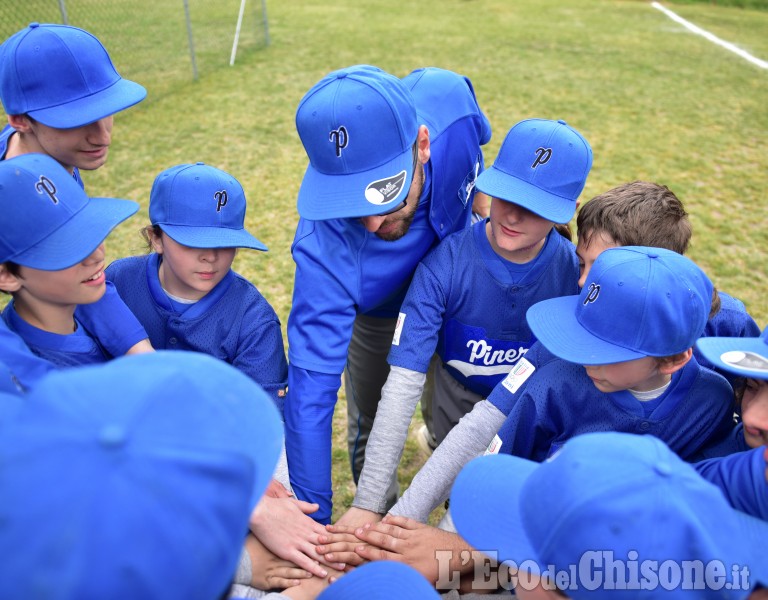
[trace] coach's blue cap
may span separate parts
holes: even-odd
[[[68,268],[87,258],[117,225],[135,213],[140,206],[134,201],[110,198],[89,198],[72,176],[54,159],[44,154],[26,154],[0,162],[0,262],[13,262],[30,268],[53,271]]]
[[[508,133],[492,166],[478,176],[477,189],[493,197],[519,205],[548,220],[557,223],[567,223],[575,214],[576,202],[584,187],[592,165],[592,148],[580,133],[561,120],[530,119],[519,122]]]
[[[163,171],[155,179],[150,196],[149,215],[152,224],[160,226],[163,231],[179,244],[195,248],[249,248],[264,251],[268,248],[244,228],[246,201],[244,190],[236,178],[220,169],[199,162],[195,164],[182,164]]]
[[[6,40],[0,47],[0,94],[6,114],[26,114],[47,126],[63,129],[79,127],[121,111],[143,100],[147,92],[141,85],[122,78],[115,69],[105,48],[95,36],[81,29],[65,25],[32,23]]]
[[[653,576],[665,577],[667,560],[681,573],[685,562],[701,561],[699,585],[705,583],[705,573],[715,572],[710,563],[715,560],[720,566],[720,583],[733,576],[733,565],[749,568],[748,586],[768,583],[768,555],[765,551],[768,523],[732,509],[719,488],[708,482],[656,437],[610,432],[580,435],[566,442],[561,451],[541,464],[510,455],[495,455],[476,458],[459,473],[451,494],[451,514],[459,534],[478,550],[489,553],[497,551],[499,561],[511,561],[523,571],[553,577],[561,571],[581,580],[571,580],[565,590],[570,598],[654,598],[660,595],[703,598],[746,598],[749,590],[728,588],[684,590],[681,576],[673,589],[665,589],[662,578],[652,590],[611,586],[610,581],[633,583],[631,578],[651,576],[647,585],[653,585]],[[621,563],[615,571],[611,566],[614,561]],[[743,580],[737,575],[735,583],[740,586]],[[718,578],[706,578],[715,585]]]
[[[47,375],[25,398],[25,407],[0,426],[0,572],[4,598],[221,598],[232,578],[248,527],[249,516],[272,476],[282,446],[282,424],[271,400],[255,382],[231,365],[202,353],[162,351],[116,359],[104,364],[60,371]]]
[[[389,600],[393,598],[400,600],[410,600],[439,599],[440,597],[433,586],[417,571],[412,567],[403,563],[388,561],[375,561],[363,565],[346,574],[327,588],[318,596],[318,600],[358,600],[362,598],[369,600]]]
[[[599,255],[579,296],[569,296],[544,300],[529,308],[526,315],[528,323],[537,339],[551,352],[564,360],[583,365],[597,365],[617,363],[650,356],[661,357],[671,356],[691,348],[704,331],[712,302],[713,286],[705,273],[693,262],[680,254],[661,248],[627,246],[608,249]]]
[[[704,357],[715,366],[726,371],[749,378],[768,379],[768,328],[767,326],[759,337],[714,337],[700,338],[696,344]]]
[[[299,190],[298,210],[301,217],[313,220],[371,216],[387,212],[407,198],[414,170],[413,146],[417,139],[418,125],[414,100],[401,80],[373,66],[357,65],[330,73],[309,90],[300,103],[296,115],[296,127],[310,161]]]

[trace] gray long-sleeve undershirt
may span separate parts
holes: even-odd
[[[426,374],[392,365],[386,382],[382,389],[382,393],[366,449],[365,463],[359,479],[356,495],[353,501],[353,506],[382,514],[386,512],[386,493],[392,476],[396,473],[403,451],[411,420],[422,393],[426,379]]]
[[[482,400],[453,428],[413,479],[410,486],[391,510],[390,514],[409,517],[425,523],[432,510],[448,498],[453,483],[460,470],[472,459],[482,454],[505,421],[505,415],[488,400]]]

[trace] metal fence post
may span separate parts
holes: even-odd
[[[68,18],[66,10],[65,0],[58,0],[60,10],[62,19],[62,23],[65,25],[69,25],[68,20]]]
[[[188,0],[184,0],[185,15],[188,35],[188,42],[190,50],[190,53],[193,70],[193,76],[194,80],[198,80],[198,73],[195,54],[192,28],[189,9]]]

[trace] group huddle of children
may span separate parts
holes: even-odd
[[[592,165],[592,149],[581,134],[564,122],[529,118],[510,129],[492,166],[479,175],[475,188],[492,198],[489,217],[447,238],[419,264],[404,301],[389,358],[390,370],[372,430],[353,508],[340,522],[378,521],[384,512],[425,522],[433,509],[448,499],[456,530],[473,548],[495,551],[499,561],[528,562],[539,591],[580,597],[584,590],[549,582],[589,551],[610,551],[624,559],[633,552],[659,560],[703,560],[750,567],[749,585],[728,587],[729,597],[746,597],[768,585],[768,488],[765,447],[768,437],[768,327],[762,334],[740,301],[715,289],[707,275],[685,255],[692,231],[681,201],[665,186],[636,180],[587,201],[578,212],[576,246],[556,226],[572,221]],[[9,400],[0,409],[0,536],[1,555],[0,588],[19,598],[41,590],[53,597],[83,597],[119,584],[115,597],[151,595],[183,577],[185,596],[215,598],[230,582],[250,514],[275,470],[280,447],[280,416],[289,377],[280,320],[254,284],[231,269],[238,248],[268,249],[245,229],[246,197],[235,177],[206,163],[174,165],[156,176],[149,199],[148,253],[105,264],[104,242],[111,231],[140,208],[130,200],[88,197],[78,173],[105,163],[113,114],[144,99],[144,89],[118,76],[99,40],[73,27],[32,24],[0,46],[0,95],[10,123],[0,135],[0,290],[11,295],[0,325],[0,389]],[[439,445],[393,508],[386,500],[433,356],[442,366],[436,372],[432,423]],[[328,587],[327,598],[369,594],[379,580],[386,596],[429,597],[408,573],[372,563]],[[168,579],[154,580],[160,567],[134,567],[108,560],[114,546],[126,543],[111,528],[109,516],[142,538],[146,527],[173,551],[162,564]],[[37,482],[67,489],[70,502],[54,508],[73,522],[47,518]],[[200,536],[241,540],[223,553],[195,554]],[[75,567],[68,561],[94,512],[100,517],[88,527],[98,530]],[[202,352],[235,367],[231,371],[186,352],[110,359],[153,349]],[[132,487],[153,490],[134,514],[117,500]],[[331,527],[327,552],[354,552],[356,542]],[[195,516],[212,524],[187,522],[182,487],[194,484]],[[279,587],[289,587],[305,574],[284,564]],[[51,89],[52,66],[75,82],[66,89]],[[136,540],[126,544],[140,562],[156,552]],[[273,401],[256,404],[238,403],[238,394],[264,395]],[[229,514],[225,530],[218,533],[209,512]],[[55,565],[31,576],[35,559]],[[67,460],[85,465],[69,480]],[[140,518],[157,510],[158,522],[149,525]],[[217,434],[206,428],[214,419],[224,424]],[[92,442],[75,448],[77,431]]]

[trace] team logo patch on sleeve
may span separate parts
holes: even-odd
[[[400,312],[397,321],[393,337],[392,344],[394,346],[399,346],[400,338],[406,315],[405,313]]]
[[[493,439],[485,451],[485,455],[489,455],[498,454],[502,445],[502,439],[496,434]]]
[[[512,393],[516,393],[523,383],[532,375],[535,369],[534,365],[525,358],[521,358],[514,366],[502,383],[505,388]]]

